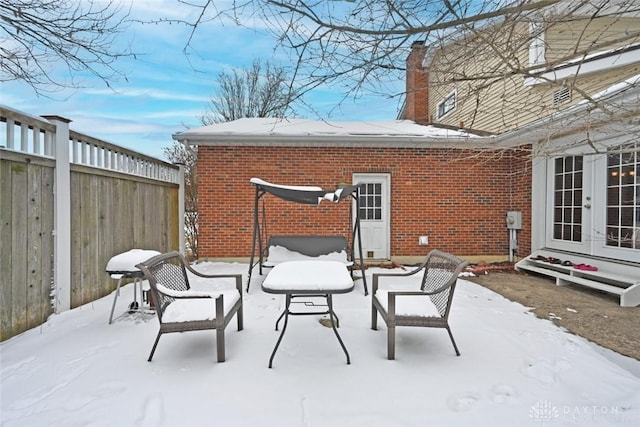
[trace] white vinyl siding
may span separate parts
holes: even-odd
[[[529,23],[519,23],[511,29],[500,27],[485,30],[481,35],[469,36],[445,47],[434,54],[429,67],[430,79],[429,113],[433,122],[497,133],[516,128],[574,105],[583,99],[573,87],[592,95],[623,79],[640,73],[640,63],[560,81],[524,86],[524,76],[517,71],[529,66],[531,44]],[[575,47],[575,41],[568,41],[568,34],[575,34],[578,23],[584,27],[583,21],[569,25],[549,25],[544,36],[546,62],[567,54],[568,45]],[[640,20],[631,21],[626,19],[613,23],[608,18],[590,22],[578,46],[586,46],[593,42],[595,36],[608,40],[620,35],[632,25],[640,25]],[[439,105],[452,90],[456,90],[456,109],[441,117],[439,115]],[[608,45],[603,51],[629,44],[628,40],[617,45]],[[485,75],[492,75],[491,79],[477,79]],[[554,104],[554,93],[561,89],[556,95]],[[605,27],[598,30],[597,25]],[[506,47],[498,49],[502,44]]]
[[[630,30],[640,28],[640,19],[612,17],[593,20],[589,18],[573,20],[569,22],[553,23],[548,24],[545,34],[547,46],[545,54],[547,63],[564,62],[574,58],[582,52],[591,52],[604,51],[629,44],[638,40],[628,39]]]

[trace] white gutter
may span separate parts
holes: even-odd
[[[275,147],[369,147],[373,148],[388,147],[414,148],[437,147],[445,147],[450,148],[458,146],[463,147],[476,146],[481,149],[488,142],[486,137],[442,137],[412,136],[346,135],[290,135],[243,133],[226,134],[196,133],[180,133],[172,135],[173,139],[186,144],[193,145],[222,146],[226,145],[247,146],[262,146],[267,145]]]
[[[536,77],[528,77],[524,79],[524,86],[531,86],[539,84],[548,84],[551,82],[559,82],[565,79],[572,78],[578,76],[584,76],[591,73],[601,72],[605,70],[610,70],[640,62],[640,50],[638,50],[638,44],[635,44],[605,52],[601,52],[587,57],[577,59],[571,62],[554,67],[548,71],[544,71],[544,68],[531,71],[531,74],[541,73]],[[621,54],[616,52],[621,50]]]

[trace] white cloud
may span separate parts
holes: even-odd
[[[130,97],[149,98],[157,100],[163,100],[168,101],[175,100],[206,103],[210,100],[210,97],[198,94],[182,93],[175,92],[152,88],[125,88],[123,89],[118,89],[114,94],[114,91],[109,89],[89,89],[83,92],[89,95],[107,96],[121,96]]]

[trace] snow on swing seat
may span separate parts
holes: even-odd
[[[308,260],[335,261],[341,262],[347,266],[352,266],[353,262],[348,260],[347,245],[346,237],[340,236],[316,236],[304,235],[302,236],[271,236],[269,239],[268,254],[267,259],[263,265],[267,267],[273,267],[281,263],[289,261]]]

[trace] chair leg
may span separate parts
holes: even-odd
[[[236,313],[237,321],[237,330],[239,331],[243,330],[243,307],[242,304]]]
[[[390,328],[389,325],[387,329],[388,349],[388,360],[394,360],[395,358],[395,326],[391,326]]]
[[[377,311],[376,307],[375,307],[372,302],[371,311],[371,329],[376,330],[377,330]]]
[[[216,329],[216,339],[217,357],[217,361],[220,362],[224,362],[225,360],[225,340],[224,331],[223,327]]]
[[[160,338],[162,333],[163,332],[159,331],[155,341],[148,359],[149,363],[151,361],[155,351]]]
[[[449,327],[447,326],[446,328],[448,332],[450,338],[454,348],[457,356],[460,356],[460,353],[454,339],[451,331]]]

